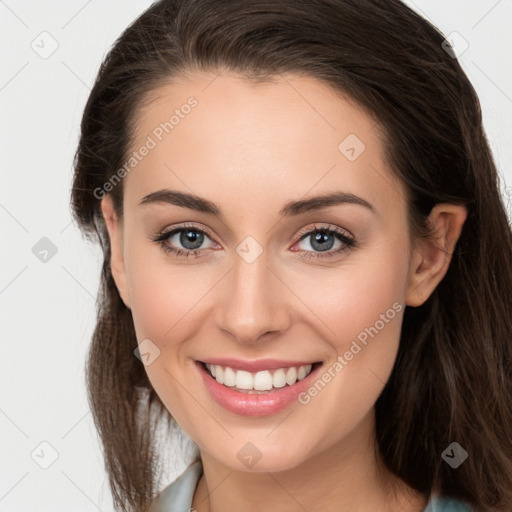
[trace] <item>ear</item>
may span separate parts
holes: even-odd
[[[405,304],[414,307],[422,305],[428,298],[443,278],[447,272],[456,243],[460,236],[462,228],[467,216],[467,210],[464,206],[445,203],[441,203],[434,206],[428,218],[429,223],[435,227],[434,239],[424,239],[416,240],[412,252],[405,300]]]
[[[112,275],[117,287],[119,293],[125,305],[130,309],[125,265],[123,251],[123,228],[122,223],[119,219],[115,211],[111,194],[106,194],[101,201],[101,208],[103,217],[105,221],[109,236],[111,251],[111,263],[110,261]]]

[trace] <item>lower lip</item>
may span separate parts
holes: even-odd
[[[321,364],[312,370],[308,376],[292,385],[287,385],[267,393],[257,394],[249,394],[233,390],[217,382],[201,362],[195,361],[205,386],[214,400],[220,405],[230,412],[243,416],[267,416],[279,412],[298,400],[298,395],[306,390],[318,372],[322,365]]]

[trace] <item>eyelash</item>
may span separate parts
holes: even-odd
[[[329,259],[341,253],[348,251],[358,246],[354,238],[338,228],[315,224],[313,229],[309,228],[299,232],[299,238],[295,244],[305,239],[310,235],[320,232],[324,234],[334,235],[344,245],[335,251],[330,250],[325,252],[300,250],[296,252],[307,253],[306,259],[319,260]],[[197,255],[205,249],[186,250],[173,247],[167,243],[169,238],[176,234],[187,230],[206,235],[209,239],[214,239],[208,230],[198,228],[193,225],[185,224],[168,231],[163,230],[150,239],[159,244],[165,252],[169,253],[178,258],[201,257]]]

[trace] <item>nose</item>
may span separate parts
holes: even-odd
[[[263,336],[267,337],[284,333],[290,325],[290,311],[288,303],[290,293],[275,271],[269,267],[267,252],[263,251],[254,261],[250,262],[237,255],[234,259],[234,264],[232,269],[223,281],[218,304],[216,323],[220,330],[227,332],[240,344],[251,344],[260,343]]]

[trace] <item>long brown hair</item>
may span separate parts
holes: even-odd
[[[349,95],[378,120],[383,130],[389,166],[407,187],[410,230],[417,237],[426,232],[426,217],[436,203],[449,202],[466,205],[469,213],[446,276],[423,306],[405,309],[399,351],[393,372],[376,404],[376,429],[379,455],[394,474],[429,498],[432,492],[465,500],[475,511],[512,510],[512,265],[512,235],[500,193],[495,165],[484,131],[478,97],[456,58],[446,50],[445,35],[398,0],[163,0],[156,2],[126,29],[103,61],[83,114],[79,145],[76,153],[72,203],[74,217],[88,239],[100,242],[104,255],[96,324],[87,364],[88,397],[101,439],[115,505],[118,510],[145,511],[157,492],[159,455],[155,448],[155,426],[172,419],[152,388],[141,362],[133,355],[137,344],[131,313],[120,298],[110,270],[110,247],[97,192],[122,166],[129,151],[137,110],[148,92],[184,71],[230,69],[254,81],[285,72],[303,72]],[[442,452],[455,440],[469,453],[468,459],[455,470],[442,459]],[[111,191],[118,216],[122,216],[122,182]],[[139,389],[147,389],[149,401],[139,400]]]

